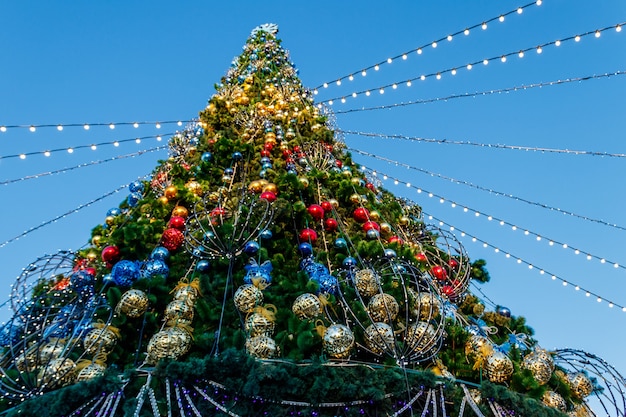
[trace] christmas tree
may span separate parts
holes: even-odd
[[[131,182],[127,199],[107,213],[105,223],[93,228],[87,249],[40,258],[23,271],[12,291],[13,318],[2,328],[1,402],[8,415],[68,416],[255,415],[459,415],[594,416],[589,398],[598,398],[602,410],[618,415],[624,411],[624,378],[609,365],[591,354],[570,349],[545,351],[533,337],[532,329],[503,306],[491,311],[469,290],[470,281],[489,282],[484,260],[472,261],[454,235],[425,224],[418,205],[387,192],[353,160],[334,133],[330,115],[312,99],[276,36],[278,28],[270,23],[256,28],[196,121],[170,139],[170,158],[157,166],[149,180]]]

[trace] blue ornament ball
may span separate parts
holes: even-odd
[[[339,284],[337,278],[328,274],[315,281],[319,284],[318,292],[323,294],[325,293],[332,294],[336,294]]]
[[[311,255],[312,255],[313,251],[311,244],[307,243],[301,243],[298,249],[300,253],[303,257],[307,257]]]
[[[165,261],[169,260],[170,254],[169,250],[162,246],[157,246],[152,252],[149,259],[153,259]]]
[[[112,208],[107,211],[106,216],[113,216],[113,217],[117,216],[121,214],[121,209],[117,208]]]
[[[496,309],[496,313],[503,317],[509,318],[511,317],[511,313],[510,309],[504,306],[497,306]]]
[[[334,244],[335,248],[342,249],[347,248],[347,241],[343,238],[337,238],[334,242]]]
[[[206,231],[204,235],[204,239],[205,241],[209,241],[213,239],[215,237],[215,233],[214,232],[209,230],[210,231]]]
[[[262,231],[259,236],[263,239],[269,240],[270,239],[273,237],[273,234],[271,230],[267,229],[266,229]]]
[[[232,168],[226,168],[226,170],[225,168],[223,172],[224,174],[224,175],[228,176],[232,176],[234,173],[234,169]]]
[[[244,253],[245,253],[250,256],[253,256],[257,254],[259,250],[260,246],[258,242],[254,241],[249,241],[244,247]]]
[[[207,272],[210,268],[210,264],[208,260],[203,259],[203,260],[198,261],[196,265],[196,271],[201,272]]]
[[[263,170],[272,169],[272,167],[273,167],[271,163],[267,162],[262,164],[262,168]]]
[[[234,152],[232,155],[232,159],[237,162],[242,160],[243,158],[243,156],[241,152]]]
[[[261,164],[270,163],[271,163],[271,159],[268,157],[262,157],[260,160]]]
[[[384,254],[385,257],[389,259],[392,259],[396,257],[397,255],[395,250],[391,249],[387,248],[389,249],[385,249]]]
[[[374,229],[369,229],[366,233],[366,237],[371,240],[379,239],[380,233],[378,230]]]
[[[144,184],[140,181],[135,181],[129,184],[129,191],[132,193],[140,193],[144,191]]]
[[[160,259],[151,259],[145,262],[141,270],[141,278],[151,278],[157,276],[162,276],[166,279],[169,275],[169,268],[165,261]]]
[[[357,264],[357,262],[355,258],[353,257],[346,257],[343,262],[342,264],[344,268],[349,269],[354,268]]]
[[[93,286],[95,281],[93,276],[89,274],[84,271],[74,271],[70,276],[70,283],[77,292],[82,293],[86,289],[90,287],[93,289]]]
[[[135,207],[138,203],[143,197],[141,193],[133,192],[127,197],[127,202],[130,207]]]
[[[131,286],[141,275],[140,267],[137,262],[128,260],[123,260],[116,263],[113,267],[111,272],[111,276],[114,283],[119,286],[126,287]]]
[[[206,163],[211,162],[212,158],[213,157],[211,152],[204,152],[201,156],[201,160]]]

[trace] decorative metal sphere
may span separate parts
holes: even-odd
[[[306,257],[312,255],[313,251],[312,247],[310,243],[304,242],[306,243],[301,243],[298,247],[298,249],[300,253],[303,257]]]
[[[370,316],[373,322],[392,322],[396,317],[399,311],[399,306],[394,297],[389,294],[383,293],[378,293],[373,296],[368,304],[367,309]]]
[[[431,319],[439,316],[441,307],[441,302],[437,296],[430,292],[422,292],[418,294],[415,290],[409,289],[408,291],[410,299],[410,304],[413,314],[419,318],[419,320],[427,321]]]
[[[354,280],[354,284],[357,290],[362,297],[370,297],[374,295],[379,293],[380,289],[380,278],[373,269],[363,269],[356,272],[353,279]]]
[[[575,397],[579,399],[583,399],[588,396],[593,392],[593,385],[590,379],[582,372],[575,373],[568,373],[566,378],[571,390]]]
[[[266,336],[270,337],[273,335],[275,327],[275,323],[263,314],[254,312],[256,313],[249,315],[245,322],[245,329],[249,336],[250,337],[262,336]]]
[[[150,340],[148,344],[147,351],[148,355],[147,359],[148,363],[155,364],[161,359],[168,358],[176,359],[188,352],[191,346],[192,338],[188,331],[178,327],[169,327],[156,333]]]
[[[349,358],[352,347],[353,348],[355,340],[353,333],[347,326],[340,324],[333,324],[327,328],[323,338],[323,350],[331,357],[339,359]]]
[[[195,302],[200,295],[197,289],[192,285],[187,285],[181,286],[175,290],[174,295],[174,300],[182,301],[186,303],[191,306],[193,306]]]
[[[554,365],[549,363],[543,358],[533,353],[530,353],[523,358],[522,365],[522,369],[527,369],[531,371],[536,381],[541,385],[545,385],[551,378]]]
[[[410,348],[416,353],[420,354],[422,356],[428,356],[432,354],[438,342],[438,336],[434,327],[429,323],[422,321],[418,321],[409,326],[405,341]]]
[[[164,318],[167,323],[171,326],[181,324],[187,325],[191,325],[194,317],[193,305],[191,305],[185,300],[174,300],[168,304],[165,310],[164,314]]]
[[[542,403],[549,407],[554,408],[562,412],[566,412],[567,408],[567,404],[561,395],[553,391],[546,391],[542,398]]]
[[[273,339],[267,336],[257,336],[248,339],[245,344],[245,348],[249,355],[261,359],[269,359],[274,358],[280,356],[280,351],[279,347]]]
[[[316,295],[309,293],[304,293],[297,297],[292,306],[292,310],[294,314],[303,320],[308,319],[312,319],[322,314],[322,308],[321,303],[319,299]]]
[[[45,386],[47,389],[59,388],[69,384],[73,383],[76,377],[76,364],[71,359],[65,358],[58,358],[51,361],[42,369],[40,371],[37,378],[37,385],[41,387]]]
[[[87,381],[103,375],[106,371],[106,366],[95,362],[93,362],[86,366],[79,371],[76,377],[76,382]]]
[[[491,382],[498,383],[503,383],[508,381],[513,373],[514,367],[510,358],[506,354],[494,349],[493,353],[486,358],[485,370],[488,378]]]
[[[366,345],[374,354],[380,355],[386,352],[388,353],[393,351],[395,344],[395,339],[393,329],[389,324],[382,322],[378,322],[372,324],[365,329],[364,336]]]
[[[238,310],[244,313],[247,313],[253,310],[255,306],[262,304],[263,300],[263,293],[255,286],[251,284],[244,284],[237,289],[234,296],[234,303]]]
[[[95,328],[89,331],[85,336],[83,340],[83,344],[85,352],[90,355],[94,355],[100,352],[107,353],[111,351],[117,342],[117,334],[107,326],[103,327]]]

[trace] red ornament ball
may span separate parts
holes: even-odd
[[[93,277],[95,277],[97,272],[95,268],[93,267],[88,267],[84,269],[85,273]]]
[[[398,245],[403,245],[404,243],[404,242],[400,237],[396,236],[392,236],[390,237],[389,237],[388,241],[390,244],[395,243]]]
[[[342,161],[338,159],[335,161],[335,165],[339,168],[341,168],[343,165]]]
[[[445,269],[441,266],[437,265],[431,268],[431,275],[436,278],[436,279],[441,281],[445,281],[447,277],[447,273]]]
[[[107,246],[102,250],[101,255],[102,260],[107,263],[115,263],[120,257],[120,251],[118,247],[116,246]]]
[[[380,227],[377,222],[372,221],[368,221],[364,223],[362,227],[365,232],[366,232],[373,229],[377,231],[380,231]]]
[[[321,207],[323,208],[325,212],[331,212],[333,207],[332,208],[332,204],[328,201],[324,201],[320,203]]]
[[[418,262],[422,263],[426,263],[427,262],[427,258],[425,254],[420,252],[420,253],[415,254],[415,258]]]
[[[448,265],[451,269],[455,269],[459,267],[459,262],[454,258],[450,258],[448,261]]]
[[[308,213],[312,216],[314,220],[318,221],[324,218],[324,215],[325,211],[322,207],[322,206],[315,204],[311,204],[307,209]]]
[[[275,193],[270,191],[266,191],[262,193],[261,192],[260,198],[263,199],[264,199],[271,203],[275,201],[276,199],[277,198]]]
[[[305,229],[304,229],[300,232],[299,237],[300,242],[304,242],[313,243],[317,240],[317,234],[314,229],[307,228]]]
[[[332,232],[338,229],[338,221],[333,218],[327,218],[324,223],[324,227],[326,231]]]
[[[180,230],[184,230],[185,226],[185,220],[183,217],[179,216],[172,216],[169,221],[168,226],[172,228]]]
[[[376,192],[375,186],[371,183],[368,182],[366,185],[366,188],[373,192]]]
[[[272,142],[265,142],[264,145],[264,149],[268,151],[271,151],[273,149],[274,145]]]
[[[210,213],[211,218],[212,217],[216,217],[223,216],[226,214],[226,210],[224,208],[220,207],[215,207],[217,208],[212,209]]]
[[[449,285],[446,285],[442,287],[441,290],[444,295],[450,299],[454,299],[456,296],[457,295],[455,290],[454,287],[453,287]]]
[[[293,147],[293,151],[297,153],[301,151],[301,150],[300,146],[297,145]]]
[[[163,233],[161,240],[161,245],[170,251],[174,251],[180,248],[184,241],[184,234],[180,230],[173,228],[167,228]]]
[[[271,154],[269,150],[265,149],[262,149],[260,153],[262,157],[269,157]]]
[[[355,209],[353,213],[353,216],[355,220],[361,223],[363,223],[369,220],[369,212],[366,208],[362,207],[358,207],[360,208]]]

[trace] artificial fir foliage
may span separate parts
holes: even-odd
[[[585,412],[585,398],[602,387],[585,373],[575,375],[554,361],[552,354],[540,349],[524,319],[499,306],[492,312],[468,290],[470,280],[485,284],[490,278],[483,260],[470,261],[459,242],[448,233],[423,223],[420,206],[392,195],[361,170],[337,138],[325,112],[316,105],[281,46],[275,25],[263,25],[254,31],[195,123],[170,139],[170,159],[161,162],[148,181],[131,183],[128,198],[106,214],[105,223],[93,228],[89,248],[60,258],[51,274],[23,277],[30,299],[14,303],[15,317],[2,331],[2,405],[12,415],[169,415],[174,410],[187,410],[188,415],[413,415],[430,409],[451,415],[470,413],[552,416]]]

